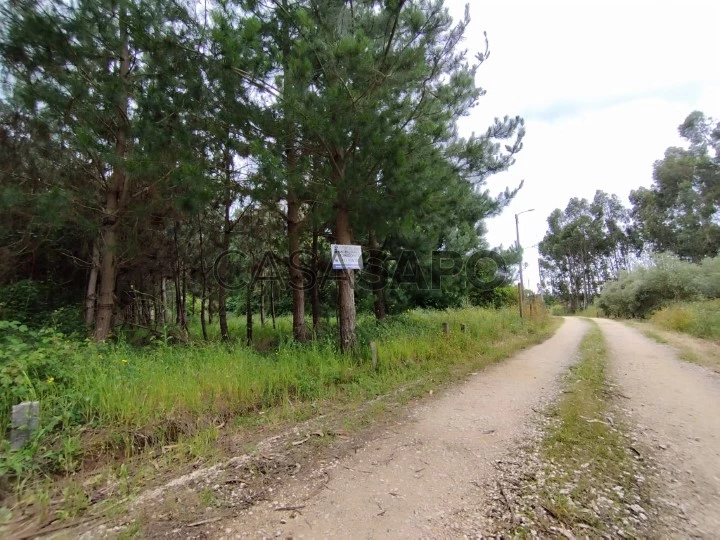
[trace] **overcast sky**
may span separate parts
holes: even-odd
[[[524,188],[503,215],[488,221],[488,239],[492,245],[509,245],[515,242],[514,213],[533,208],[536,212],[520,215],[520,234],[529,266],[526,278],[535,289],[538,280],[536,247],[545,234],[547,216],[556,208],[564,208],[572,196],[591,198],[597,189],[617,194],[626,202],[630,190],[652,183],[652,166],[668,146],[681,144],[676,128],[692,110],[700,110],[716,118],[720,117],[720,1],[553,1],[474,0],[470,2],[471,24],[464,44],[473,53],[484,50],[483,31],[487,31],[492,55],[478,71],[478,84],[487,91],[472,115],[460,124],[464,133],[483,132],[495,116],[520,115],[525,118],[527,131],[523,148],[511,170],[493,177],[487,186],[495,192],[525,180]],[[466,0],[447,0],[455,19],[462,15]]]

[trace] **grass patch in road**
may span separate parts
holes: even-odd
[[[537,502],[525,505],[533,527],[540,527],[548,534],[557,535],[558,531],[568,531],[578,535],[600,536],[604,535],[617,536],[620,529],[631,536],[643,532],[649,518],[645,509],[648,505],[643,485],[639,483],[640,465],[630,448],[631,444],[620,421],[614,419],[612,403],[607,399],[612,395],[607,380],[607,347],[600,329],[594,322],[580,345],[578,362],[569,369],[562,398],[552,409],[548,427],[539,450],[541,465],[534,484],[524,488],[526,498],[530,492]],[[520,527],[517,531],[521,536],[529,532],[528,527]]]

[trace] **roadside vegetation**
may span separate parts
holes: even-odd
[[[34,331],[18,323],[1,323],[0,330],[0,428],[7,437],[10,406],[24,400],[39,400],[41,407],[40,429],[26,448],[10,452],[8,440],[4,440],[0,460],[3,494],[20,494],[38,480],[92,470],[93,463],[120,460],[195,437],[217,436],[272,418],[276,421],[296,421],[322,414],[336,405],[359,404],[412,383],[431,388],[508,355],[522,347],[546,338],[556,324],[541,312],[521,321],[513,309],[461,309],[442,311],[412,311],[377,324],[373,316],[361,317],[358,327],[362,345],[354,355],[341,354],[331,330],[308,345],[298,345],[289,337],[291,318],[279,318],[276,331],[269,327],[257,337],[264,343],[263,350],[218,342],[171,346],[161,341],[139,349],[123,343],[98,345],[90,341],[74,341],[52,330]],[[377,344],[379,362],[374,370],[368,345],[371,340]],[[234,329],[240,332],[243,323],[231,317]],[[450,334],[443,334],[442,323],[449,323]]]
[[[339,348],[350,351],[358,338],[356,314],[372,309],[378,319],[417,307],[456,308],[473,293],[455,267],[461,256],[485,252],[485,221],[508,207],[522,184],[491,192],[483,187],[491,175],[511,168],[526,133],[520,116],[501,116],[463,137],[457,123],[482,102],[483,89],[476,82],[477,70],[489,57],[489,46],[471,53],[462,44],[470,19],[469,10],[454,21],[445,2],[339,2],[332,0],[281,2],[206,2],[203,6],[172,0],[126,0],[111,9],[84,2],[4,3],[0,6],[0,85],[0,287],[39,284],[54,294],[38,296],[50,307],[67,306],[74,316],[67,318],[97,342],[111,341],[130,327],[155,335],[170,323],[179,342],[188,336],[190,302],[209,327],[216,319],[223,341],[233,340],[227,314],[292,314],[292,339],[303,344],[317,332],[319,319],[337,314]],[[330,245],[361,246],[367,271],[354,282],[358,258],[339,269]],[[10,296],[10,319],[31,325],[15,308],[36,309],[36,303]],[[393,278],[409,287],[397,294],[384,287]],[[518,250],[499,250],[505,261],[517,260]],[[244,339],[254,340],[250,323]]]
[[[525,472],[516,498],[517,512],[523,517],[513,529],[514,534],[522,537],[531,535],[533,530],[543,536],[631,537],[647,535],[651,512],[641,463],[621,419],[616,416],[613,401],[615,394],[607,378],[607,347],[600,329],[594,323],[580,345],[580,359],[569,370],[561,400],[551,408],[542,441],[531,451],[525,460],[534,470]]]
[[[665,329],[689,334],[696,337],[708,339],[720,342],[720,299],[703,301],[679,303],[668,306],[653,314],[650,320],[655,324]]]
[[[701,365],[714,371],[720,373],[720,341],[705,337],[699,338],[687,333],[673,329],[668,329],[655,322],[654,318],[649,321],[630,320],[626,323],[639,330],[647,337],[658,343],[669,346],[677,350],[679,358],[690,363]],[[692,310],[695,306],[691,304],[688,308]],[[670,311],[675,310],[674,306],[667,309]]]
[[[606,284],[598,300],[598,305],[608,316],[630,318],[645,318],[664,308],[684,303],[689,307],[691,303],[699,302],[695,314],[699,315],[703,309],[712,311],[713,302],[703,302],[720,298],[720,257],[707,258],[696,264],[665,255],[655,257],[651,265],[639,267],[631,272],[623,273],[617,281]],[[679,317],[676,324],[671,317],[666,319],[661,316],[656,321],[664,325],[676,326],[677,331],[683,328],[690,329],[691,313],[693,309],[689,308],[684,316]],[[674,312],[680,314],[682,310]]]
[[[543,289],[549,305],[557,305],[556,312],[594,316],[598,314],[620,318],[647,318],[659,311],[654,320],[661,326],[712,339],[718,335],[717,305],[710,301],[720,298],[720,223],[717,212],[720,205],[720,123],[699,111],[691,112],[677,129],[686,147],[671,147],[653,165],[653,183],[649,188],[641,187],[630,193],[630,206],[626,207],[618,196],[597,191],[592,200],[571,198],[564,210],[557,209],[548,216],[548,231],[539,246]]]
[[[639,266],[632,271],[622,271],[617,280],[608,282],[590,306],[572,311],[562,304],[556,304],[550,307],[551,315],[572,315],[583,317],[609,317],[627,319],[645,320],[653,325],[640,327],[645,334],[660,342],[668,342],[668,337],[658,334],[658,330],[677,332],[720,343],[720,257],[707,258],[697,263],[687,262],[670,255],[657,255],[646,266]]]

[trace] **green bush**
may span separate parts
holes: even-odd
[[[73,385],[77,377],[79,348],[78,343],[69,340],[63,335],[51,329],[31,330],[25,325],[18,322],[0,321],[0,430],[6,432],[9,422],[9,413],[11,406],[23,401],[36,400],[43,396],[50,395]]]
[[[0,320],[17,320],[31,328],[53,327],[67,335],[73,333],[83,334],[84,328],[82,315],[78,300],[73,291],[64,286],[51,281],[22,280],[17,282],[0,286]]]
[[[608,316],[637,318],[646,317],[659,309],[672,303],[692,301],[705,298],[709,299],[720,298],[720,258],[705,259],[701,264],[693,264],[667,256],[658,256],[653,265],[622,274],[618,280],[607,284],[603,290],[597,302],[598,307]]]
[[[499,287],[486,291],[472,291],[470,294],[470,299],[473,304],[482,307],[486,307],[498,309],[506,307],[517,306],[519,299],[519,293],[517,287],[508,284],[507,286]]]

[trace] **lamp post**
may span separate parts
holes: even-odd
[[[520,317],[523,318],[523,307],[524,293],[523,270],[523,266],[522,251],[520,242],[519,227],[519,215],[530,212],[534,211],[536,209],[529,209],[515,214],[516,228],[517,247],[520,254],[519,275],[520,286],[519,287],[519,309]]]

